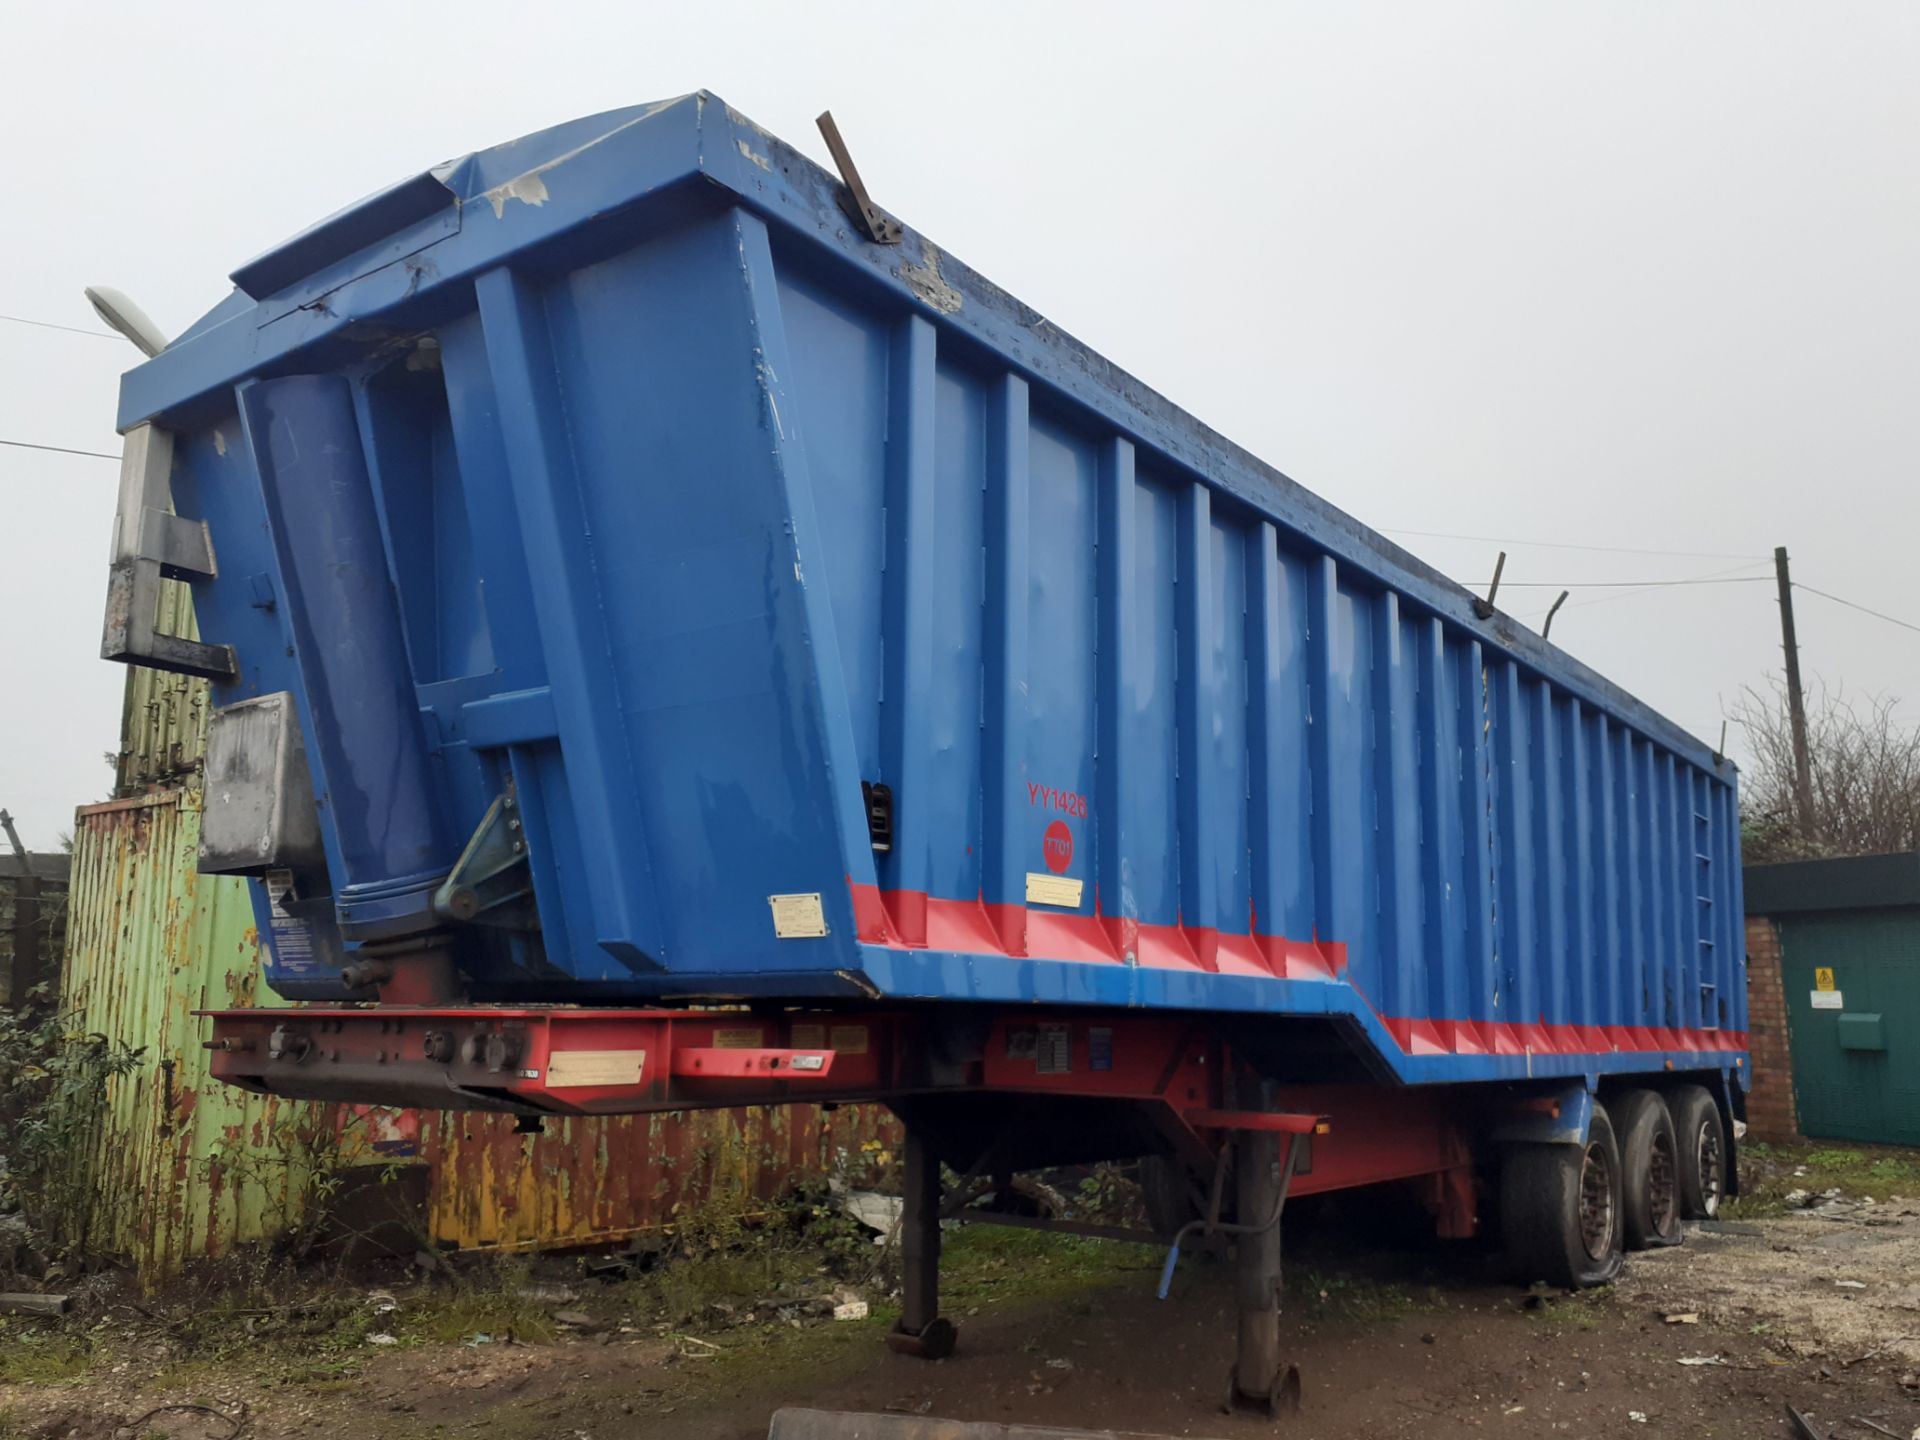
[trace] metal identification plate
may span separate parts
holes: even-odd
[[[1818,1010],[1842,1010],[1844,1006],[1844,993],[1838,990],[1829,989],[1810,991],[1811,1008]]]
[[[1028,872],[1026,878],[1026,903],[1073,908],[1081,906],[1084,883],[1081,879],[1041,873]]]
[[[574,1050],[553,1052],[549,1057],[547,1083],[550,1088],[637,1085],[641,1078],[645,1057],[645,1050]]]
[[[1043,1075],[1062,1075],[1071,1073],[1072,1046],[1069,1026],[1041,1026],[1037,1028],[1036,1073]]]
[[[821,893],[772,895],[768,897],[777,938],[818,938],[828,935]]]

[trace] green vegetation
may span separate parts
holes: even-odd
[[[962,1226],[944,1236],[941,1281],[944,1307],[957,1316],[995,1302],[1040,1303],[1117,1283],[1157,1269],[1165,1253],[1157,1247],[1046,1232],[985,1226]]]
[[[1363,1325],[1389,1322],[1438,1305],[1438,1294],[1430,1286],[1424,1294],[1416,1294],[1406,1286],[1344,1274],[1325,1275],[1310,1269],[1296,1272],[1286,1280],[1291,1303],[1304,1309],[1318,1306],[1317,1315]]]
[[[92,1170],[111,1079],[134,1068],[142,1053],[81,1029],[74,1016],[31,1008],[23,1011],[0,1011],[0,1132],[6,1135],[6,1166],[0,1172],[0,1214],[17,1214],[25,1223],[33,1262],[85,1267],[97,1260],[92,1230],[96,1206]],[[22,1257],[0,1252],[0,1272],[10,1272]],[[36,1004],[44,998],[38,988],[32,997]]]
[[[1722,1219],[1749,1219],[1780,1214],[1787,1208],[1786,1196],[1797,1189],[1816,1195],[1834,1188],[1849,1200],[1871,1196],[1882,1203],[1896,1194],[1909,1199],[1920,1198],[1920,1151],[1885,1147],[1835,1147],[1815,1141],[1776,1145],[1751,1141],[1740,1150],[1741,1195],[1722,1206]]]
[[[64,1326],[32,1326],[16,1327],[0,1321],[0,1383],[36,1385],[52,1384],[74,1379],[87,1372],[92,1358],[93,1347],[89,1337],[77,1328]]]
[[[1587,1290],[1567,1292],[1537,1286],[1526,1299],[1523,1312],[1531,1321],[1583,1331],[1596,1330],[1604,1316],[1612,1314],[1618,1297],[1616,1290],[1610,1285]]]

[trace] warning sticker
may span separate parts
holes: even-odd
[[[547,1083],[550,1088],[635,1085],[640,1081],[644,1064],[645,1050],[574,1050],[553,1052],[549,1058]]]
[[[1082,903],[1083,883],[1082,879],[1030,872],[1026,875],[1026,899],[1028,904],[1039,904],[1077,909]]]
[[[764,1044],[764,1029],[757,1026],[743,1027],[719,1027],[714,1030],[712,1043],[715,1048],[761,1048]]]
[[[1071,1072],[1071,1043],[1069,1026],[1039,1026],[1037,1033],[1036,1070],[1039,1074],[1063,1075]]]
[[[1831,967],[1815,967],[1815,990],[1820,991],[1832,991],[1836,990],[1835,970]]]
[[[820,892],[773,895],[768,897],[777,938],[819,938],[828,934]]]
[[[317,963],[314,953],[314,931],[310,920],[289,915],[282,908],[282,901],[293,888],[292,872],[284,869],[268,870],[265,877],[269,900],[271,947],[275,961],[284,971],[305,972],[314,969]]]

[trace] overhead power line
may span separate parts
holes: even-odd
[[[1769,576],[1734,576],[1721,578],[1711,577],[1681,578],[1660,580],[1650,579],[1599,582],[1581,581],[1531,582],[1502,581],[1502,588],[1541,588],[1564,589],[1596,588],[1611,589],[1639,589],[1681,586],[1713,585],[1770,580]],[[1470,582],[1457,582],[1471,588]]]
[[[1654,584],[1642,584],[1626,589],[1616,589],[1607,594],[1574,602],[1564,608],[1571,610],[1614,603],[1659,587]],[[1772,567],[1771,560],[1758,560],[1686,578],[1695,581],[1716,581],[1724,577],[1756,578],[1765,579],[1769,576],[1741,576],[1740,572],[1765,567],[1770,571]],[[1538,615],[1526,617],[1527,623],[1536,623],[1544,617]]]
[[[1807,592],[1909,630],[1920,632],[1920,625],[1884,613],[1805,584],[1804,582],[1793,581],[1793,588]]]
[[[1733,552],[1701,552],[1520,539],[1509,537],[1484,536],[1401,528],[1383,527],[1382,533],[1393,535],[1406,535],[1490,544],[1669,557],[1761,560],[1769,557]]]
[[[118,461],[123,457],[118,454],[45,444],[0,438],[0,445]]]
[[[73,326],[7,314],[0,314],[0,320],[35,327],[112,340],[122,338],[110,331]]]

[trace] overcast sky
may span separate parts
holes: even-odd
[[[913,226],[1226,434],[1458,577],[1480,583],[1507,548],[1505,609],[1537,618],[1560,584],[1769,574],[1772,546],[1790,544],[1798,580],[1917,623],[1915,462],[1920,424],[1920,8],[1910,5],[1064,5],[469,4],[9,6],[0,24],[7,161],[0,229],[0,313],[95,329],[81,287],[114,284],[175,334],[224,296],[233,267],[358,196],[428,165],[574,116],[705,88],[823,161],[812,117],[831,105],[878,200]],[[110,786],[124,671],[97,658],[116,470],[108,461],[1,447],[0,796],[31,845],[46,846]],[[1574,590],[1553,638],[1711,743],[1728,702],[1781,665],[1771,584]],[[137,356],[124,342],[0,321],[0,438],[113,452],[116,377]],[[1920,720],[1920,635],[1806,594],[1797,605],[1805,665],[1830,684],[1902,695]]]

